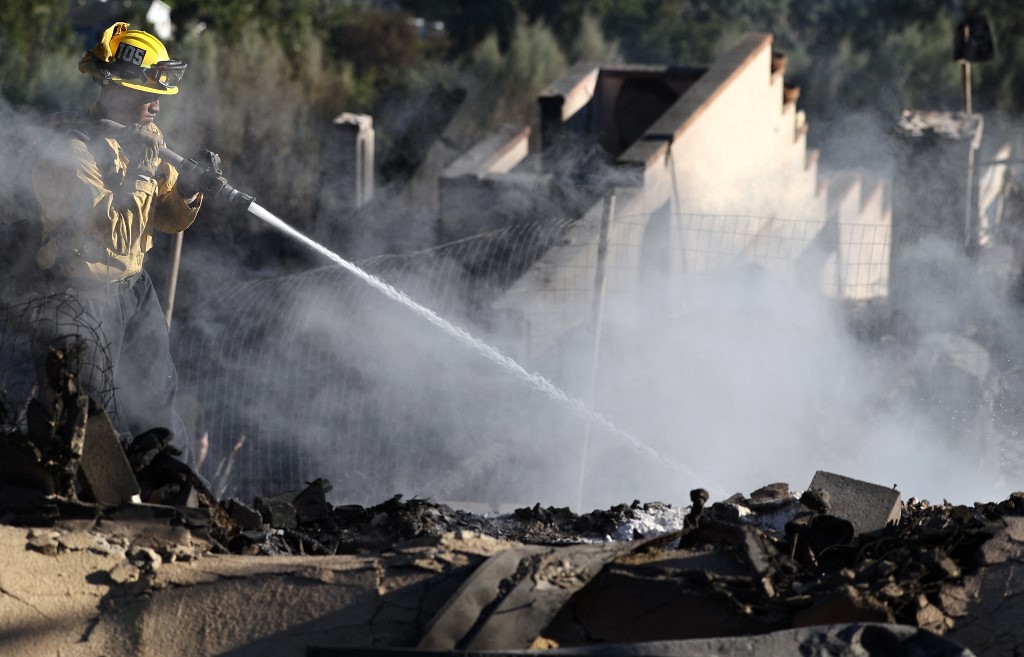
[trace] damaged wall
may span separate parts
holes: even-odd
[[[678,87],[679,96],[624,152],[583,180],[606,194],[616,194],[615,213],[608,232],[607,293],[610,303],[623,301],[636,306],[661,306],[663,311],[686,303],[687,279],[746,264],[807,281],[827,294],[850,298],[874,298],[886,295],[891,214],[883,181],[872,181],[854,203],[829,202],[829,177],[818,174],[817,153],[806,148],[807,122],[784,82],[785,58],[771,51],[771,36],[751,33],[704,71],[692,72],[687,84]],[[542,358],[558,349],[559,340],[589,321],[594,294],[599,224],[603,209],[600,201],[581,212],[579,224],[494,305],[521,312],[530,326],[530,353]],[[569,134],[587,137],[571,130],[571,123],[580,115],[592,123],[604,115],[601,79],[577,67],[549,89],[542,100],[561,109],[563,126],[551,148],[565,152]],[[554,174],[579,162],[551,158],[544,152],[546,170]],[[653,270],[655,280],[672,282],[666,292],[646,296]],[[848,174],[845,188],[862,185],[859,174]],[[466,214],[467,199],[459,196],[451,205]],[[488,175],[489,185],[501,187],[502,176]],[[471,206],[483,215],[483,205]]]
[[[705,507],[706,491],[693,490],[694,504],[686,514],[661,504],[633,504],[578,516],[564,509],[534,507],[485,518],[418,501],[380,506],[368,530],[346,545],[358,553],[321,556],[209,555],[210,544],[182,527],[142,518],[146,509],[108,508],[99,521],[63,518],[50,528],[0,527],[0,547],[7,566],[0,573],[0,650],[14,654],[101,655],[105,654],[334,655],[346,649],[418,648],[422,650],[534,650],[575,647],[580,655],[621,645],[623,654],[688,655],[651,642],[715,638],[719,654],[804,654],[804,646],[830,646],[829,654],[886,656],[894,654],[1009,657],[1024,647],[1024,634],[1016,630],[1024,582],[1024,496],[1019,493],[998,504],[931,506],[913,499],[901,506],[898,491],[821,471],[798,500],[782,482]],[[598,540],[600,533],[625,531],[634,541]],[[682,520],[682,529],[670,531],[652,521]],[[352,507],[337,507],[331,513],[339,523]],[[323,532],[358,528],[321,526]]]
[[[36,530],[0,526],[0,548],[5,566],[0,572],[0,650],[3,654],[88,656],[109,655],[161,656],[166,655],[303,655],[313,636],[322,644],[372,647],[413,645],[424,626],[475,564],[506,546],[485,538],[447,539],[429,547],[408,547],[384,556],[283,557],[200,556],[207,548],[191,542],[186,531],[171,542],[165,532],[137,534],[132,522],[120,527],[106,523],[99,532]]]
[[[697,314],[717,292],[712,274],[753,280],[758,271],[796,280],[801,294],[867,299],[885,295],[890,213],[884,186],[851,176],[851,183],[819,184],[816,155],[806,149],[806,124],[785,84],[783,66],[767,35],[746,35],[731,53],[671,89],[679,97],[617,161],[607,162],[584,147],[553,166],[529,151],[526,131],[509,126],[452,162],[440,180],[442,231],[474,233],[433,249],[388,257],[398,270],[379,270],[390,281],[574,393],[587,399],[591,364],[601,372],[609,390],[600,402],[621,410],[661,441],[692,428],[674,416],[652,428],[646,425],[660,397],[629,383],[641,358],[611,356],[637,344],[635,324],[664,328],[666,334],[646,340],[651,350],[686,333],[670,330],[664,320],[682,313]],[[244,491],[263,480],[294,488],[321,474],[365,502],[397,492],[466,500],[491,481],[511,487],[529,471],[531,496],[567,485],[586,425],[497,372],[469,363],[465,354],[402,313],[378,308],[389,303],[341,273],[324,269],[277,281],[254,281],[218,295],[208,324],[196,323],[197,339],[181,338],[181,371],[196,398],[210,399],[206,420],[197,421],[196,434],[210,433],[212,468],[245,434]],[[600,69],[591,67],[552,85],[551,98],[563,93],[564,135],[571,135],[581,121],[594,145],[599,141]],[[592,348],[596,307],[601,307],[619,350]],[[839,330],[816,309],[799,317],[811,332]],[[431,473],[470,464],[461,487],[449,476],[438,489]],[[603,194],[615,192],[615,206],[602,243]],[[751,391],[758,398],[747,407],[775,413],[775,396]],[[551,464],[536,436],[558,446],[560,465]],[[820,407],[821,387],[805,395],[799,407]],[[818,367],[813,355],[800,348],[795,367]],[[793,349],[799,338],[791,331],[770,349]],[[603,290],[598,291],[598,255],[604,247]],[[778,429],[802,436],[809,423]],[[705,355],[698,349],[680,360],[699,363]],[[859,393],[835,392],[856,406]],[[820,360],[832,369],[838,358],[831,352]],[[665,390],[690,391],[685,383],[664,385]],[[761,433],[750,427],[729,434]],[[811,317],[825,326],[811,330]],[[639,67],[647,79],[656,71]],[[794,321],[785,311],[778,322]],[[736,214],[704,214],[727,209]],[[677,381],[679,368],[665,379]]]

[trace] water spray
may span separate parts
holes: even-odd
[[[617,426],[599,413],[588,407],[583,401],[569,395],[545,377],[535,372],[530,372],[509,356],[414,300],[390,284],[371,274],[298,231],[253,201],[248,207],[248,213],[328,258],[390,298],[402,304],[479,354],[522,379],[534,389],[567,406],[580,418],[597,423],[611,433],[624,440],[639,452],[672,469],[677,470],[691,478],[696,476],[690,469],[667,458],[636,437]]]
[[[620,428],[581,400],[571,396],[545,377],[535,372],[530,372],[509,356],[424,306],[390,284],[371,274],[290,226],[278,217],[256,203],[254,197],[239,191],[221,180],[213,202],[233,210],[249,214],[331,260],[391,299],[400,303],[477,353],[518,377],[534,389],[569,408],[575,415],[587,421],[596,423],[643,455],[695,481],[697,476],[691,469],[664,456],[635,436]],[[161,156],[179,170],[202,175],[207,171],[198,162],[181,156],[165,147],[161,149]],[[103,122],[122,131],[124,127],[111,121]]]

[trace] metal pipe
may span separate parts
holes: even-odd
[[[961,66],[962,68],[962,84],[964,105],[966,114],[969,118],[972,113],[971,65],[970,61],[963,61]]]
[[[177,281],[179,272],[183,241],[184,233],[183,231],[176,234],[175,245],[174,250],[166,303],[165,320],[169,331],[171,326],[176,293]]]

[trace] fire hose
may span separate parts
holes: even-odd
[[[216,178],[211,191],[204,193],[213,205],[242,213],[248,212],[255,200],[253,196],[239,191],[225,181],[222,177]],[[172,320],[184,233],[179,231],[176,238],[165,306],[165,321],[170,329]],[[180,174],[184,173],[198,176],[210,175],[211,171],[193,159],[183,157],[165,146],[160,149],[160,157],[174,166]],[[114,131],[127,131],[126,127],[112,120],[104,119],[99,123]]]
[[[247,212],[255,199],[252,195],[246,194],[236,189],[221,178],[220,178],[212,193],[207,195],[215,205],[243,212]],[[199,176],[208,175],[210,171],[194,159],[186,158],[176,153],[165,146],[160,149],[160,157],[174,166],[180,174],[187,174]],[[105,119],[100,121],[101,124],[115,131],[123,131],[128,130],[125,126],[113,121]]]
[[[254,201],[254,197],[238,190],[220,178],[213,191],[204,194],[215,206],[243,212],[247,212]],[[161,157],[171,163],[181,173],[193,174],[199,176],[207,175],[211,172],[193,159],[183,157],[163,146],[160,152]]]

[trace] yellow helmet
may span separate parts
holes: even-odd
[[[163,95],[178,94],[178,85],[187,66],[182,60],[171,60],[163,43],[156,37],[142,30],[129,30],[127,23],[119,22],[104,31],[99,42],[91,50],[86,52],[79,64],[80,71],[87,73],[104,84],[112,83],[131,89]]]

